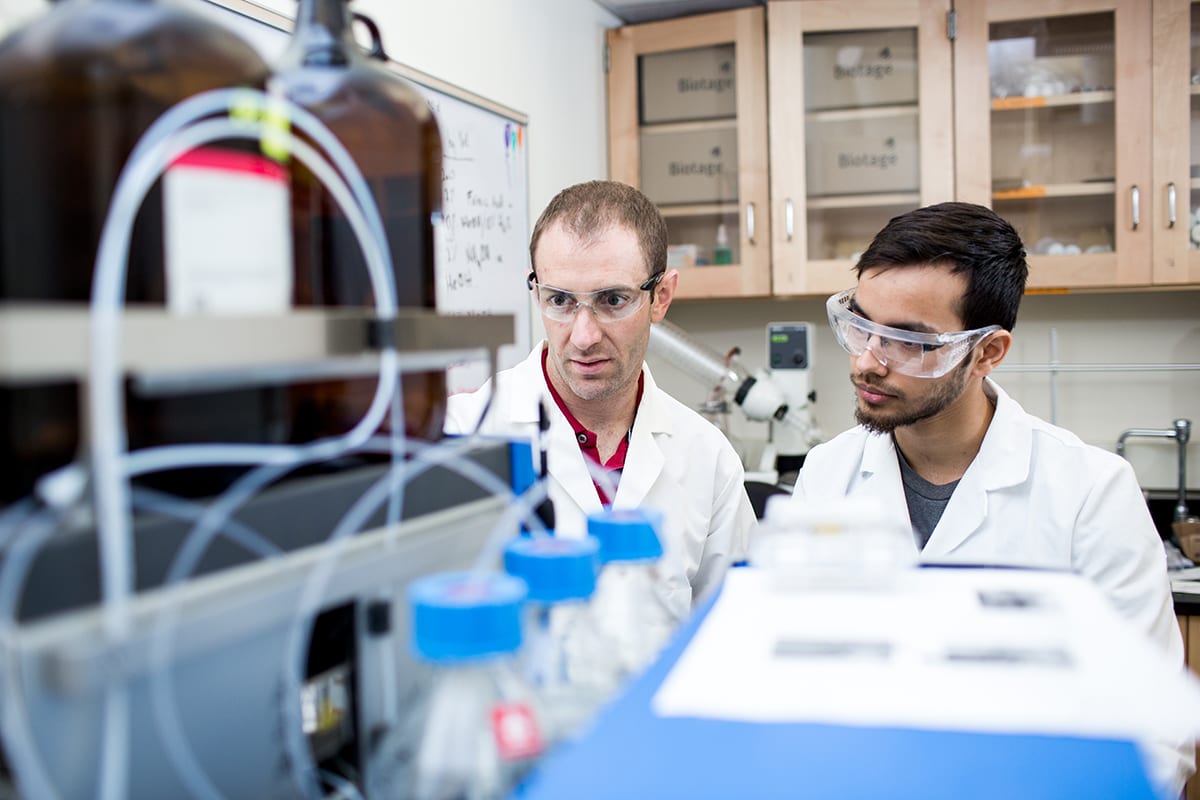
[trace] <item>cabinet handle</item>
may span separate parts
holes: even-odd
[[[745,215],[748,245],[755,246],[755,211],[754,202],[747,203]]]
[[[785,200],[785,206],[784,210],[785,216],[785,224],[786,242],[792,242],[794,231],[794,208],[792,200],[789,198]]]
[[[1176,191],[1176,186],[1174,182],[1168,182],[1168,228],[1174,228],[1176,221],[1176,206],[1177,202]]]
[[[1130,200],[1131,198],[1132,226],[1132,230],[1136,231],[1140,222],[1140,192],[1136,184],[1131,187]]]

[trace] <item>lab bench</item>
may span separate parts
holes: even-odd
[[[1135,745],[1129,741],[1052,735],[1004,734],[858,725],[743,722],[656,715],[651,702],[710,612],[715,600],[709,600],[683,627],[659,659],[598,716],[579,739],[552,751],[514,796],[514,800],[532,800],[654,797],[658,800],[751,797],[759,799],[806,797],[873,800],[880,797],[928,800],[948,799],[1103,797],[1154,798]],[[798,685],[797,691],[821,689]]]

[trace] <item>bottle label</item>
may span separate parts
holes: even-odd
[[[256,154],[212,148],[200,148],[180,156],[166,172],[163,180],[164,230],[168,309],[176,313],[279,313],[292,307],[292,256],[287,175],[282,165]]]
[[[521,703],[499,703],[492,707],[491,718],[493,732],[501,758],[510,761],[535,757],[542,752],[543,744],[538,724],[529,707]]]

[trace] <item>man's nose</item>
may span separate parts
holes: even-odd
[[[857,371],[862,372],[887,372],[887,363],[878,356],[869,341],[864,347],[861,353],[853,358],[854,363]]]
[[[586,350],[601,340],[602,334],[599,323],[590,305],[580,302],[572,319],[570,340],[572,345],[581,350]]]

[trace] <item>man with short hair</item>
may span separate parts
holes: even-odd
[[[1174,614],[1164,550],[1130,465],[1115,454],[1086,444],[1070,432],[1028,414],[989,377],[1008,353],[1028,271],[1023,244],[1013,227],[984,206],[947,202],[895,217],[878,233],[857,264],[857,286],[828,298],[829,321],[840,344],[849,352],[858,426],[810,451],[795,486],[795,497],[873,497],[896,516],[910,521],[922,562],[1043,567],[1072,570],[1092,580],[1127,619],[1182,665],[1182,640]],[[1190,746],[1184,745],[1175,764],[1175,794],[1192,769]]]
[[[491,381],[476,392],[450,397],[445,431],[465,434],[477,429],[484,433],[536,435],[540,402],[549,410],[548,453],[549,492],[556,512],[556,534],[575,537],[586,533],[586,516],[609,504],[616,508],[648,507],[663,512],[662,601],[677,622],[699,598],[718,585],[730,562],[744,557],[756,520],[745,489],[743,468],[732,446],[715,426],[659,389],[644,362],[652,323],[663,320],[676,290],[678,271],[666,269],[667,230],[665,220],[650,200],[631,186],[609,181],[593,181],[566,188],[553,199],[535,224],[530,243],[532,270],[527,281],[548,336],[522,363],[498,374],[493,398]],[[617,489],[610,498],[606,480],[593,480],[595,465],[602,465]]]

